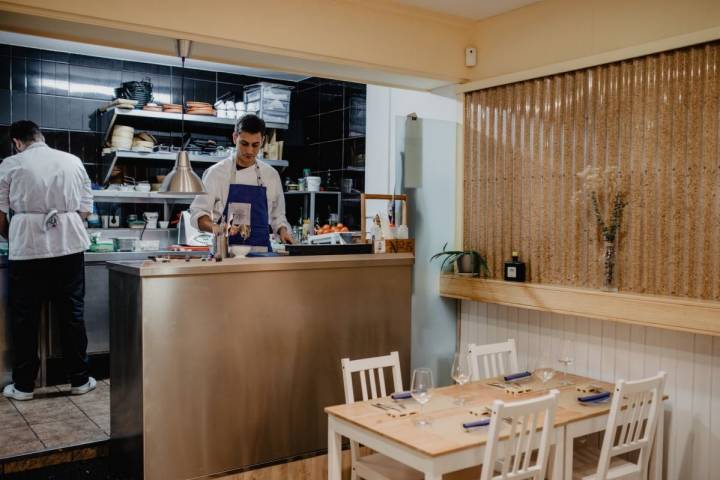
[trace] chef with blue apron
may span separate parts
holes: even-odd
[[[255,115],[246,115],[239,120],[233,134],[233,140],[236,146],[236,153],[207,169],[203,176],[203,180],[207,193],[196,197],[190,208],[192,225],[200,230],[217,234],[224,231],[227,225],[229,236],[229,245],[244,245],[252,247],[253,252],[270,252],[270,233],[274,232],[283,243],[293,243],[290,227],[285,216],[284,194],[279,174],[273,167],[257,161],[256,157],[263,145],[265,138],[266,130],[264,121]]]

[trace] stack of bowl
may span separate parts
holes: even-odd
[[[120,125],[116,125],[113,130],[111,141],[111,146],[118,149],[123,150],[127,150],[131,149],[133,141],[134,133],[134,128],[132,127]]]

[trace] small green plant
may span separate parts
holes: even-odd
[[[445,270],[446,265],[456,264],[458,273],[471,273],[475,275],[481,274],[485,276],[489,276],[489,271],[486,259],[478,252],[474,250],[447,250],[447,242],[443,247],[442,251],[432,256],[430,262],[444,256],[441,266],[441,270]]]

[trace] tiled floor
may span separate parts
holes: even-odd
[[[100,379],[95,390],[84,395],[74,396],[69,394],[70,385],[36,389],[34,400],[21,402],[0,397],[0,460],[23,454],[108,440],[110,432],[110,383]]]

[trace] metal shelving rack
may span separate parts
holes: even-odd
[[[337,195],[337,209],[338,215],[341,219],[341,192],[335,192],[323,191],[319,192],[301,191],[288,191],[283,193],[287,196],[305,195],[304,204],[304,210],[310,213],[308,217],[312,223],[315,221],[315,216],[316,196],[321,195]]]
[[[124,126],[127,122],[131,126],[137,125],[141,128],[145,128],[151,130],[158,130],[157,125],[159,121],[179,126],[181,121],[181,114],[174,113],[158,112],[135,109],[123,109],[112,107],[103,112],[101,123],[101,127],[104,132],[103,143],[107,141],[111,133],[113,126],[120,120]],[[226,128],[230,127],[234,128],[237,119],[221,118],[208,115],[198,115],[184,114],[184,121],[189,124],[199,125],[208,128]],[[286,129],[288,125],[271,123],[266,123],[266,128],[277,128]]]
[[[134,109],[124,109],[113,107],[104,111],[101,120],[101,126],[104,132],[103,143],[107,142],[113,128],[117,124],[132,126],[137,128],[157,131],[160,123],[171,128],[180,128],[181,115],[175,113],[157,112]],[[160,194],[156,192],[145,192],[106,190],[93,191],[95,203],[147,203],[164,204],[167,215],[168,205],[177,204],[190,204],[194,196],[184,196]],[[102,164],[106,169],[103,176],[103,183],[108,183],[112,172],[119,159],[126,159],[135,161],[160,162],[175,162],[177,152],[139,152],[123,150],[116,150],[102,156]],[[226,131],[235,127],[236,120],[211,116],[184,114],[185,123],[199,127],[206,131]],[[224,156],[211,155],[190,152],[190,161],[205,164],[212,164],[222,160]],[[288,160],[259,160],[271,166],[283,168],[288,166]],[[286,128],[286,125],[267,123],[267,128]]]
[[[139,152],[123,150],[117,150],[102,156],[102,163],[106,170],[103,176],[103,184],[107,183],[110,179],[112,171],[119,159],[132,159],[140,161],[158,161],[175,162],[177,153],[175,152]],[[214,164],[226,158],[226,156],[210,155],[190,152],[190,161],[194,163]],[[289,164],[287,160],[259,160],[271,166],[285,168]]]

